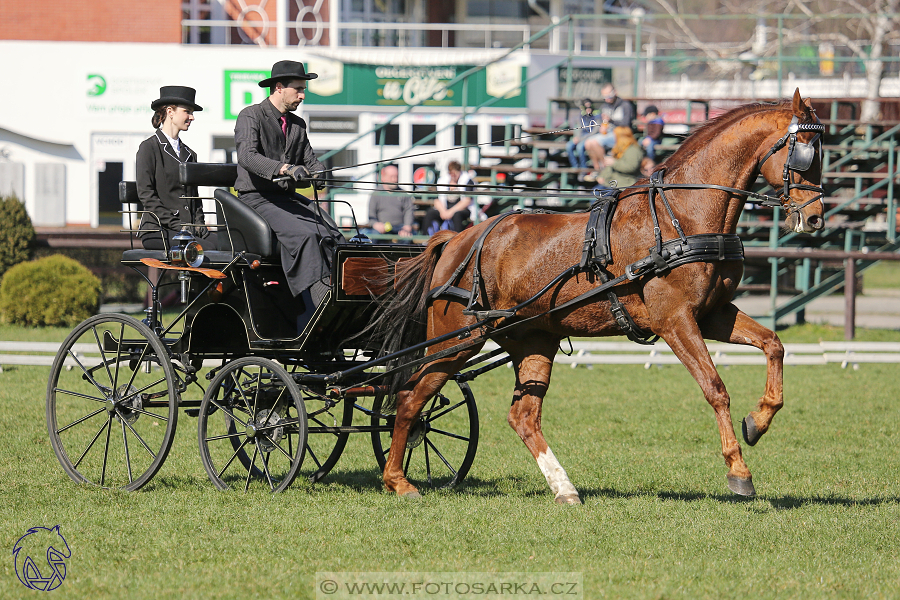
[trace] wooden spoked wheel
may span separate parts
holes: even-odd
[[[91,317],[76,327],[61,345],[51,368],[47,391],[46,417],[52,447],[64,470],[76,482],[110,488],[139,489],[156,474],[165,460],[171,447],[177,423],[179,396],[173,367],[164,344],[145,324],[127,315],[110,314]]]
[[[307,415],[301,391],[290,375],[278,364],[268,359],[256,357],[245,357],[229,363],[216,374],[205,394],[199,412],[198,437],[201,459],[211,481],[220,490],[261,488],[280,493],[291,484],[301,469],[307,446]]]
[[[407,479],[415,485],[424,484],[433,488],[447,488],[455,486],[467,475],[476,454],[479,434],[478,412],[473,394],[467,382],[448,382],[440,392],[426,404],[417,421],[411,429],[406,446],[403,464]],[[389,453],[394,422],[394,415],[382,410],[384,396],[377,396],[373,403],[371,424],[380,430],[372,432],[372,445],[379,468],[383,470]]]

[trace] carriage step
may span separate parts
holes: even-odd
[[[199,417],[200,412],[200,408],[191,408],[183,410],[187,416],[196,418]],[[214,414],[218,409],[217,407],[213,406],[209,413],[210,414]]]

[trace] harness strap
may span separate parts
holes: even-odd
[[[651,174],[649,179],[650,183],[650,189],[651,207],[653,202],[652,197],[653,193],[657,190],[671,219],[672,224],[682,241],[686,241],[686,237],[677,218],[676,218],[667,198],[664,192],[665,188],[662,177],[666,169],[663,168]]]
[[[431,289],[426,297],[427,302],[443,294],[446,290],[455,285],[460,278],[467,267],[473,256],[477,251],[477,257],[473,275],[473,290],[467,308],[471,308],[475,301],[478,290],[477,286],[480,279],[479,265],[482,248],[487,235],[505,218],[516,214],[521,214],[517,210],[501,215],[482,232],[476,241],[470,248],[468,253],[445,284],[437,288]]]
[[[607,297],[610,303],[610,309],[618,327],[623,331],[630,341],[643,345],[653,345],[660,337],[644,330],[638,327],[627,310],[625,306],[621,303],[613,290],[607,291]]]
[[[609,234],[612,219],[618,194],[611,196],[605,196],[592,204],[586,229],[582,255],[579,268],[584,271],[596,269],[598,265],[604,267],[612,262]]]
[[[664,242],[660,256],[665,260],[666,266],[665,270],[693,262],[713,262],[721,260],[744,260],[743,245],[739,236],[735,234],[697,234],[688,237],[686,246],[679,238]],[[657,275],[661,274],[651,256],[649,256],[627,266],[624,274],[556,307],[550,309],[546,314],[551,314],[571,307],[604,292],[618,284],[652,274]]]
[[[657,184],[661,183],[658,177],[655,182],[652,177],[661,172],[656,172],[651,175],[650,184],[648,187],[648,202],[651,216],[654,228],[654,236],[656,243],[656,250],[657,252],[661,251],[662,243],[661,231],[655,204],[655,199],[657,191]],[[660,193],[662,190],[660,187],[659,189]]]

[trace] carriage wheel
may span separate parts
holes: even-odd
[[[319,481],[330,472],[340,457],[350,434],[334,432],[336,426],[348,426],[352,424],[353,412],[353,401],[346,401],[340,406],[325,401],[321,396],[307,392],[301,388],[307,417],[307,441],[304,458],[298,475],[303,475],[312,483]],[[234,449],[237,453],[237,458],[245,468],[254,470],[257,475],[263,475],[252,463],[252,451],[241,447],[241,436],[232,436],[231,441]],[[233,420],[229,426],[228,434],[237,433],[237,426]]]
[[[272,360],[256,357],[246,357],[231,362],[217,373],[204,396],[199,413],[198,435],[201,459],[212,482],[221,490],[237,488],[247,491],[253,485],[281,493],[295,478],[304,459],[307,441],[307,417],[300,389],[289,374]]]
[[[330,472],[340,457],[348,440],[349,433],[339,433],[332,431],[335,426],[350,426],[353,420],[354,404],[352,399],[344,399],[337,406],[317,395],[304,393],[308,425],[306,456],[300,472],[312,482],[317,482]]]
[[[66,473],[75,481],[108,488],[139,489],[153,477],[164,462],[171,447],[177,422],[179,397],[173,368],[163,342],[143,323],[127,315],[110,314],[91,317],[76,327],[62,344],[53,363],[48,384],[46,413],[51,445]]]
[[[472,464],[477,448],[479,431],[478,414],[474,396],[467,382],[457,382],[458,390],[451,385],[447,385],[425,405],[419,418],[410,431],[403,466],[407,478],[412,484],[425,483],[434,488],[447,488],[455,486],[465,477]],[[394,418],[393,414],[382,414],[383,396],[377,396],[373,403],[371,422],[372,426],[379,426],[382,431],[372,431],[372,443],[379,469],[383,471],[390,448]]]

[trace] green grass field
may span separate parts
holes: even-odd
[[[865,271],[863,274],[865,287],[875,289],[895,289],[900,288],[900,263],[896,262],[881,261]]]
[[[900,595],[900,427],[900,374],[896,365],[862,364],[857,371],[835,365],[785,368],[785,406],[757,447],[743,447],[759,496],[741,501],[727,491],[714,416],[684,367],[557,367],[543,415],[544,434],[586,503],[574,507],[557,505],[533,459],[505,421],[514,375],[505,367],[483,375],[473,383],[480,413],[481,433],[478,454],[467,480],[454,491],[427,491],[421,501],[404,501],[382,491],[368,435],[353,435],[336,469],[319,485],[299,480],[284,494],[217,492],[208,480],[198,456],[196,420],[182,415],[172,452],[156,478],[141,492],[129,493],[77,486],[63,472],[48,443],[44,404],[48,367],[7,367],[0,374],[0,534],[8,554],[0,569],[0,598],[29,598],[36,594],[18,582],[10,550],[29,527],[60,525],[72,551],[66,580],[54,595],[69,598],[315,598],[316,571],[465,572],[582,572],[585,598],[891,598]],[[735,428],[762,392],[766,372],[762,367],[730,367],[720,371],[731,394]],[[842,329],[810,325],[781,332],[785,342],[842,338]],[[862,332],[859,339],[899,339],[899,332]],[[16,330],[0,329],[0,339],[15,339]],[[46,331],[31,339],[62,339]]]

